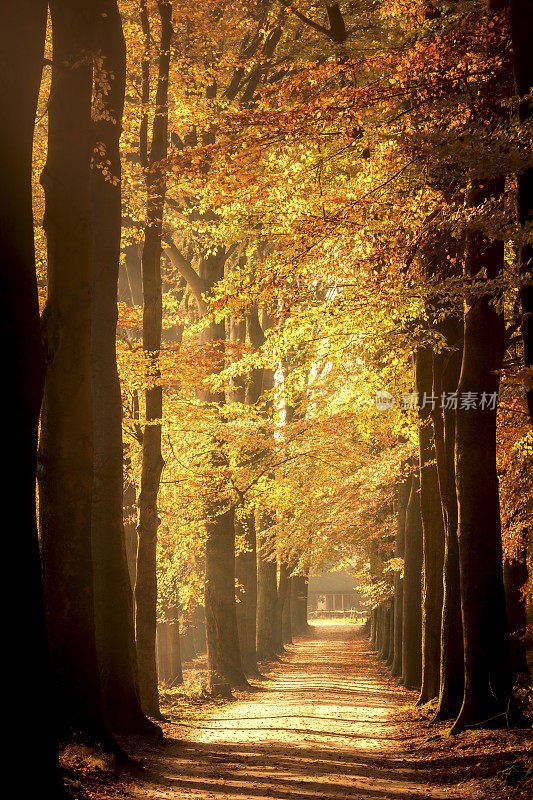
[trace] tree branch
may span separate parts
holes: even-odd
[[[325,27],[317,23],[300,12],[287,0],[278,0],[282,5],[288,9],[299,19],[303,22],[317,31],[325,35],[329,38],[333,38],[332,32]]]
[[[203,280],[194,269],[191,264],[180,251],[173,240],[171,236],[165,236],[164,240],[169,247],[165,250],[173,265],[187,282],[191,291],[196,299],[200,316],[207,314],[208,307],[203,295],[207,288]]]

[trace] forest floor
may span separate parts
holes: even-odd
[[[430,709],[412,709],[415,694],[399,686],[377,661],[359,625],[315,622],[307,636],[294,642],[280,661],[269,667],[265,682],[256,682],[253,691],[236,693],[236,700],[186,707],[178,701],[165,709],[169,721],[164,723],[165,745],[128,745],[128,752],[143,762],[138,774],[112,777],[102,765],[86,763],[76,778],[76,766],[71,764],[66,777],[72,798],[184,798],[188,800],[255,800],[261,797],[286,800],[445,800],[449,798],[532,798],[533,782],[525,777],[526,766],[532,754],[530,731],[474,731],[449,738],[446,726],[429,727]]]

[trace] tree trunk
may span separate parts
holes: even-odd
[[[42,322],[48,365],[41,422],[39,486],[44,584],[61,734],[77,731],[112,747],[104,717],[95,640],[91,530],[93,475],[93,439],[90,347],[91,337],[91,302],[93,271],[90,188],[92,65],[86,54],[92,50],[96,4],[88,0],[74,6],[57,1],[50,2],[54,46],[51,91],[48,110],[48,156],[42,179],[46,197],[45,225],[48,247],[48,299]]]
[[[302,575],[294,575],[291,587],[292,592],[291,599],[291,610],[292,616],[291,623],[293,634],[298,636],[306,632],[308,628],[307,615],[307,600],[308,578],[307,574]]]
[[[290,587],[289,577],[290,569],[288,564],[282,559],[280,559],[279,566],[279,581],[277,593],[276,616],[274,635],[274,645],[278,653],[284,651],[283,642],[284,644],[283,633],[283,616],[285,607],[287,602],[287,598]]]
[[[268,533],[268,527],[270,523],[270,517],[263,513],[259,515],[260,525],[258,538],[257,571],[258,590],[257,595],[257,655],[259,660],[266,661],[276,658],[275,628],[277,609],[277,566],[275,557]]]
[[[381,660],[385,641],[385,618],[386,612],[385,603],[383,600],[378,607],[378,625],[377,648],[377,654],[379,659]]]
[[[228,533],[227,522],[230,516],[234,526],[235,505],[229,494],[224,469],[227,465],[222,443],[214,436],[211,441],[211,462],[214,486],[210,487],[210,499],[205,506],[206,532],[207,530],[205,605],[207,645],[211,691],[216,694],[230,695],[230,686],[238,688],[250,687],[243,672],[240,652],[235,603],[235,531]],[[169,255],[188,283],[196,299],[200,316],[207,314],[208,306],[205,298],[224,276],[226,253],[224,248],[202,253],[198,275],[173,242],[169,241]],[[200,344],[206,346],[213,361],[212,374],[219,373],[224,365],[224,356],[221,344],[226,339],[225,324],[223,320],[218,322],[212,321],[201,331]],[[202,388],[196,391],[197,399],[223,411],[225,403],[225,393]],[[223,579],[220,573],[222,564],[229,572]],[[229,548],[228,552],[223,552],[223,548]]]
[[[389,623],[388,641],[388,645],[386,657],[386,662],[388,667],[392,667],[394,656],[394,631],[395,609],[395,599],[393,595],[390,604],[390,608],[388,617]]]
[[[527,661],[526,638],[526,631],[527,625],[525,599],[522,593],[522,589],[528,579],[528,572],[525,545],[519,559],[504,562],[504,580],[507,616],[510,638],[510,655],[512,672],[515,677],[529,672]]]
[[[170,686],[176,686],[183,683],[183,678],[181,658],[181,647],[179,621],[175,619],[171,621],[158,623],[157,628],[157,657],[159,680]]]
[[[288,585],[285,602],[282,615],[282,636],[284,644],[293,644],[292,636],[291,613],[292,578],[289,575],[288,580]]]
[[[158,0],[157,4],[161,25],[156,103],[150,152],[147,163],[143,163],[147,192],[145,236],[142,258],[143,296],[143,348],[148,366],[146,378],[149,387],[145,389],[145,412],[146,424],[143,435],[141,483],[139,497],[137,572],[135,591],[136,610],[135,622],[141,705],[146,714],[160,718],[156,658],[157,575],[156,571],[157,533],[159,522],[157,500],[161,475],[164,463],[161,451],[162,389],[160,384],[159,359],[162,331],[161,237],[166,190],[166,176],[164,162],[168,148],[168,89],[170,54],[172,34],[172,5],[166,0]],[[151,45],[151,36],[146,8],[141,14],[147,52]],[[143,75],[143,90],[146,91],[146,81]]]
[[[234,509],[229,509],[209,518],[206,522],[207,533],[205,595],[207,642],[207,650],[210,678],[210,689],[213,695],[231,696],[230,687],[244,688],[248,686],[242,669],[237,628],[235,594]]]
[[[430,347],[418,348],[415,361],[416,384],[418,396],[422,400],[419,410],[420,501],[423,532],[422,634],[422,684],[418,704],[424,704],[439,696],[440,683],[440,656],[443,586],[444,540],[444,530],[441,501],[435,457],[434,432],[431,420],[432,401],[427,402],[427,398],[433,397],[433,353]]]
[[[382,628],[381,647],[379,653],[379,658],[386,661],[388,659],[390,640],[390,617],[392,610],[391,605],[389,601],[384,601],[382,604]]]
[[[94,477],[92,511],[92,547],[94,575],[96,641],[103,697],[107,719],[112,729],[123,734],[153,733],[155,726],[146,719],[139,704],[131,586],[127,568],[123,524],[123,473],[122,404],[116,357],[117,297],[121,230],[121,169],[119,143],[125,88],[126,54],[120,14],[114,0],[98,0],[95,46],[103,60],[94,78],[99,100],[93,114],[93,139],[105,148],[105,165],[96,157],[92,172],[93,238],[93,308],[91,334],[94,440]]]
[[[257,555],[255,521],[255,512],[253,509],[235,516],[236,535],[240,536],[245,549],[236,555],[235,564],[236,577],[240,587],[236,609],[241,659],[245,674],[259,676],[257,664],[256,639],[257,589]],[[247,392],[242,378],[234,378],[228,394],[231,402],[255,405],[261,392],[260,385],[256,391],[250,386]],[[230,340],[233,345],[244,345],[246,338],[246,320],[235,320],[233,317],[230,321]],[[235,351],[231,357],[230,363],[238,360],[241,356]],[[262,383],[262,369],[256,370]],[[253,453],[249,456],[253,458]]]
[[[132,619],[134,622],[134,598],[133,591],[135,586],[136,580],[137,544],[137,533],[135,517],[136,515],[136,489],[135,484],[126,478],[123,494],[123,508],[124,528],[125,545],[126,555],[130,585],[130,591],[132,602]]]
[[[211,458],[215,483],[211,491],[213,498],[206,506],[205,513],[207,537],[206,555],[205,612],[206,620],[207,650],[211,692],[216,695],[230,695],[230,687],[239,688],[249,687],[243,670],[239,643],[235,597],[235,553],[234,506],[226,496],[227,491],[224,477],[217,477],[217,473],[225,463],[220,442],[213,438]],[[205,292],[209,293],[223,277],[226,258],[225,250],[221,249],[213,253],[204,255],[201,260],[199,277]],[[216,351],[225,340],[225,321],[212,322],[202,330],[201,343]],[[197,398],[223,410],[225,402],[224,392],[215,394],[207,390],[198,390]],[[224,364],[223,353],[218,353],[218,363],[213,368],[213,372],[220,371]]]
[[[409,501],[406,514],[404,563],[403,609],[402,616],[402,683],[409,688],[419,688],[421,683],[421,575],[423,559],[423,538],[420,505],[419,476],[414,474],[412,481]]]
[[[531,32],[533,28],[533,8],[530,0],[510,0],[510,11],[513,66],[516,92],[522,99],[519,106],[519,122],[526,122],[533,117],[533,106],[530,98],[524,99],[529,94],[533,85],[533,60],[531,56]],[[533,423],[533,376],[531,372],[533,365],[533,246],[529,243],[523,243],[519,249],[520,272],[522,279],[520,295],[522,320],[521,324],[524,365],[529,372],[524,381],[530,417]],[[517,210],[518,222],[522,227],[531,221],[533,212],[533,167],[520,172],[517,176]]]
[[[458,408],[456,415],[456,437],[455,464],[458,507],[458,533],[460,565],[461,600],[464,646],[465,682],[463,704],[452,730],[457,731],[468,725],[492,722],[499,715],[502,722],[507,721],[513,704],[502,565],[502,554],[498,484],[496,469],[496,401],[505,343],[504,317],[495,305],[499,298],[492,293],[482,294],[483,277],[477,283],[478,293],[468,298],[464,321],[464,346],[458,393],[472,392],[478,400],[476,408]],[[473,278],[486,268],[487,277],[492,280],[500,273],[503,263],[503,242],[489,240],[479,230],[467,234],[466,274]],[[473,208],[488,200],[500,197],[504,187],[503,178],[471,183],[467,198],[468,205]]]
[[[206,620],[205,609],[202,605],[197,605],[191,616],[191,628],[194,648],[197,654],[202,654],[206,653],[207,649]]]
[[[259,671],[257,665],[256,640],[257,584],[257,561],[255,523],[255,516],[252,512],[245,515],[243,521],[236,521],[236,533],[241,534],[245,545],[247,549],[236,557],[236,577],[242,588],[236,609],[240,648],[242,663],[245,674],[259,676]]]
[[[398,570],[394,575],[394,595],[395,599],[394,610],[394,656],[391,669],[392,676],[402,676],[402,627],[403,605],[403,591],[404,579]],[[398,495],[398,514],[395,555],[400,558],[404,559],[406,515],[410,493],[412,480],[412,476],[410,472],[399,488]]]
[[[44,795],[56,799],[63,797],[55,736],[55,711],[52,700],[47,637],[37,532],[35,498],[38,423],[44,380],[44,355],[41,344],[35,262],[32,205],[32,150],[34,123],[41,77],[48,3],[37,0],[10,1],[0,5],[0,29],[2,37],[2,72],[9,78],[0,84],[0,186],[0,242],[1,302],[0,343],[6,384],[1,394],[0,406],[5,423],[3,435],[4,454],[8,465],[1,484],[3,508],[16,510],[16,518],[6,539],[5,563],[24,570],[23,613],[6,613],[5,646],[14,657],[5,660],[10,691],[6,692],[4,709],[10,730],[5,756],[9,764],[20,758],[20,749],[28,734],[28,719],[38,746],[32,753],[32,767],[24,773],[24,791],[30,796]],[[18,685],[26,688],[19,692],[11,689]]]
[[[377,609],[375,606],[371,611],[371,620],[370,641],[371,649],[374,650],[376,649],[377,635]]]
[[[441,632],[440,677],[439,695],[435,719],[449,719],[456,716],[461,706],[464,688],[464,660],[460,592],[459,556],[457,533],[458,514],[455,481],[454,449],[455,445],[455,412],[453,408],[436,409],[433,418],[437,467],[445,530],[444,587]],[[457,319],[452,318],[445,322],[444,333],[450,351],[434,356],[434,393],[437,398],[443,393],[447,396],[457,391],[462,353],[462,327]]]

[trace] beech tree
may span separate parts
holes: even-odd
[[[124,733],[150,733],[158,730],[145,718],[139,704],[131,590],[126,558],[123,519],[123,471],[122,404],[116,356],[117,293],[119,269],[121,229],[121,167],[119,145],[125,88],[126,56],[121,17],[116,2],[99,0],[95,29],[94,46],[97,63],[92,117],[95,148],[91,176],[93,251],[93,271],[91,355],[94,425],[94,479],[91,520],[95,594],[95,615],[97,650],[106,715],[112,729]]]
[[[157,597],[156,564],[157,531],[159,523],[157,500],[160,478],[164,464],[161,450],[162,388],[159,382],[160,373],[158,361],[162,334],[161,241],[166,187],[164,162],[168,146],[168,95],[170,52],[172,33],[172,3],[166,0],[157,3],[160,20],[160,33],[156,97],[151,143],[148,151],[148,103],[150,87],[149,54],[151,43],[151,25],[146,1],[141,3],[141,19],[145,41],[145,54],[143,58],[143,82],[142,91],[144,107],[140,133],[140,147],[141,161],[145,174],[147,197],[145,234],[142,259],[143,299],[143,347],[146,361],[148,386],[145,390],[145,409],[146,423],[143,434],[143,449],[141,484],[138,502],[139,511],[137,564],[135,592],[136,607],[135,622],[141,703],[145,712],[155,717],[160,717],[158,691],[156,657],[156,615]]]
[[[414,474],[412,480],[405,525],[403,602],[402,621],[402,683],[409,688],[420,688],[422,674],[421,649],[421,577],[423,554],[422,524],[420,506],[420,480],[418,474]]]
[[[465,674],[463,704],[452,730],[458,730],[464,725],[483,722],[494,716],[513,717],[513,703],[503,575],[500,514],[496,465],[496,408],[482,408],[467,410],[459,408],[456,414],[456,481],[458,508],[458,532]],[[474,281],[474,290],[466,300],[462,364],[458,387],[459,392],[475,391],[481,396],[497,395],[499,378],[505,347],[505,323],[498,294],[485,289],[486,282],[496,279],[503,269],[504,247],[502,240],[490,239],[480,230],[467,233],[465,271]],[[466,199],[467,205],[474,208],[489,199],[499,199],[504,189],[504,178],[471,180]],[[489,11],[493,12],[505,7],[505,2],[490,0]]]
[[[23,625],[19,614],[7,614],[6,642],[17,654],[17,659],[9,659],[8,674],[14,686],[19,681],[34,688],[33,692],[7,693],[6,711],[9,716],[12,735],[7,753],[9,759],[19,757],[20,743],[26,734],[27,719],[31,718],[39,745],[34,754],[33,768],[25,778],[25,790],[32,794],[45,791],[52,799],[64,796],[58,767],[56,717],[52,699],[47,635],[37,532],[35,499],[38,425],[44,379],[44,356],[40,336],[32,209],[32,149],[36,111],[42,72],[47,12],[47,2],[5,2],[0,8],[0,24],[2,31],[2,80],[0,84],[0,179],[2,187],[0,202],[0,238],[2,321],[0,328],[0,339],[9,390],[2,392],[1,409],[6,421],[6,450],[9,466],[2,484],[2,495],[7,508],[12,502],[16,511],[16,521],[9,539],[9,556],[13,564],[23,565],[25,580]]]
[[[94,39],[96,4],[90,0],[72,7],[59,2],[50,3],[53,37],[52,85],[48,109],[48,151],[46,165],[41,178],[46,198],[45,226],[48,252],[48,297],[42,320],[47,365],[39,448],[39,504],[44,585],[60,733],[81,732],[112,747],[106,721],[100,683],[95,634],[91,530],[93,481],[93,428],[91,370],[91,305],[93,274],[93,254],[90,162],[92,149],[91,107],[93,80],[92,51]]]

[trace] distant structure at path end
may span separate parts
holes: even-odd
[[[355,577],[346,571],[342,570],[323,571],[309,575],[308,594],[308,613],[310,617],[327,617],[339,615],[348,616],[363,613],[363,608]]]

